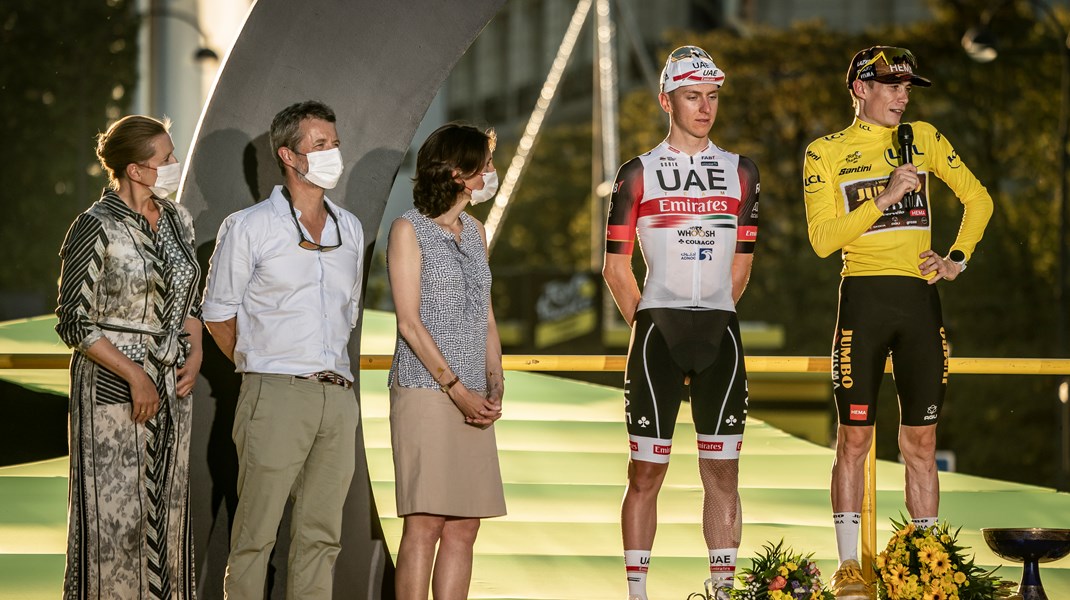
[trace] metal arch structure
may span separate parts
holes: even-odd
[[[366,239],[365,264],[367,268],[392,183],[419,123],[449,72],[506,0],[411,0],[389,3],[372,0],[256,0],[224,65],[197,127],[179,197],[195,218],[199,259],[205,273],[218,229],[225,216],[261,201],[282,179],[266,138],[271,119],[284,106],[310,98],[323,101],[335,110],[345,169],[340,185],[327,195],[360,217]],[[204,599],[222,598],[222,581],[229,545],[229,520],[236,504],[236,457],[230,435],[239,381],[231,365],[206,336],[204,366],[194,394],[194,426],[191,454],[191,502],[199,596]],[[344,511],[342,548],[335,570],[335,598],[393,598],[392,567],[370,490],[362,427],[357,430],[356,470]],[[270,598],[284,598],[289,526],[284,521],[272,561]],[[359,364],[360,329],[358,325],[349,347],[354,366]]]

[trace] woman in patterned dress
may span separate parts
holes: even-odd
[[[97,155],[111,182],[100,199],[73,221],[62,247],[57,333],[74,351],[70,371],[70,481],[64,598],[184,600],[194,598],[193,553],[189,522],[188,476],[192,389],[201,361],[201,325],[195,301],[199,270],[194,251],[193,222],[185,208],[165,198],[177,189],[180,171],[167,123],[134,114],[119,120],[98,136]]]
[[[392,223],[387,254],[388,268],[399,332],[390,378],[391,432],[395,470],[397,510],[404,521],[395,574],[396,597],[400,600],[427,599],[429,586],[437,600],[466,599],[472,573],[472,551],[481,518],[505,515],[505,505],[493,424],[500,416],[503,390],[500,342],[490,302],[491,275],[488,264],[485,232],[482,224],[465,212],[466,205],[489,199],[496,192],[497,180],[492,162],[495,134],[464,125],[448,124],[433,132],[418,152],[414,192],[414,207]]]

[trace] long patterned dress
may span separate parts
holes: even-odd
[[[70,479],[68,517],[68,538],[64,599],[191,599],[195,597],[192,538],[190,533],[188,482],[192,397],[176,398],[176,368],[184,362],[190,347],[182,328],[187,317],[200,317],[195,299],[199,270],[195,256],[192,218],[184,208],[167,200],[157,200],[161,213],[155,233],[145,218],[128,207],[116,193],[109,191],[74,221],[63,244],[57,331],[66,344],[75,349],[70,370]],[[143,425],[132,422],[130,388],[123,379],[89,359],[84,352],[103,336],[143,368],[156,385],[161,402],[158,414]]]

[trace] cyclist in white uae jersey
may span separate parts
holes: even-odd
[[[608,218],[604,277],[623,316],[633,329],[625,381],[625,406],[631,451],[626,492],[622,508],[622,529],[630,600],[646,600],[646,576],[657,523],[657,497],[667,469],[677,414],[683,398],[690,395],[698,440],[700,472],[704,489],[703,528],[711,564],[706,596],[721,599],[731,589],[741,531],[741,513],[738,494],[738,460],[746,417],[747,387],[735,307],[749,276],[757,232],[758,170],[752,161],[717,147],[707,138],[717,113],[717,95],[725,76],[704,50],[690,45],[673,51],[666,63],[659,102],[670,117],[670,134],[657,148],[622,165],[616,180]],[[642,294],[631,267],[631,257],[637,232],[648,269]]]
[[[676,308],[736,310],[731,286],[727,285],[736,253],[752,254],[757,232],[758,170],[750,159],[726,151],[708,142],[696,155],[689,155],[673,146],[666,140],[649,152],[628,162],[619,169],[609,213],[606,252],[631,256],[637,231],[647,266],[647,276],[637,310],[649,308]]]

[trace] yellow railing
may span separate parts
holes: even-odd
[[[1008,358],[950,358],[948,371],[953,374],[1030,375],[1070,375],[1070,359]],[[502,366],[509,371],[573,371],[578,372],[625,371],[626,356],[613,355],[505,355]],[[875,483],[876,459],[876,435],[866,463],[861,535],[863,564],[867,581],[873,583],[872,563],[876,555]],[[830,357],[768,356],[747,356],[746,369],[752,373],[830,373],[831,361]],[[0,354],[0,370],[65,369],[69,366],[70,354]],[[392,362],[392,355],[362,355],[359,362],[361,370],[387,370]],[[888,360],[885,371],[890,372],[892,364]]]
[[[1022,358],[950,358],[949,372],[955,374],[1037,375],[1070,375],[1070,359]],[[515,371],[623,371],[627,361],[624,355],[505,355],[503,359],[504,369]],[[770,356],[747,356],[746,367],[749,372],[762,373],[827,373],[831,370],[830,357]],[[0,370],[66,369],[69,365],[70,353],[0,353]],[[359,368],[367,370],[385,370],[389,368],[392,355],[361,355]],[[889,360],[886,364],[886,372],[891,372],[891,364]]]
[[[1070,375],[1070,359],[1004,358],[950,358],[949,372],[955,374],[1033,375]],[[505,355],[503,359],[504,370],[521,371],[625,371],[626,357],[622,355]],[[745,362],[748,372],[761,373],[830,373],[832,360],[828,357],[773,356],[747,356]],[[360,368],[370,370],[388,370],[392,355],[361,355]],[[887,361],[885,371],[891,373],[891,362]],[[0,355],[0,368],[3,368],[4,355]]]

